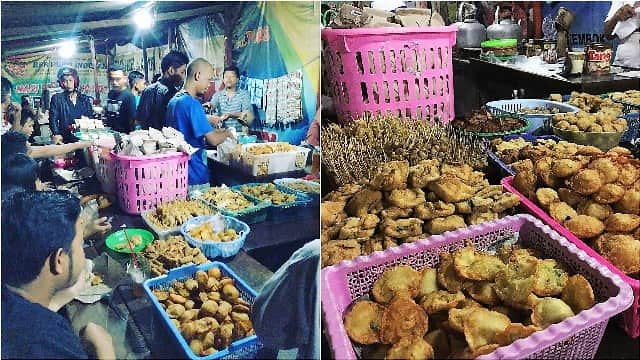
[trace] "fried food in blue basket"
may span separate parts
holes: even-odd
[[[192,262],[198,265],[202,264],[208,261],[206,257],[199,248],[192,248],[181,235],[176,236],[170,236],[164,240],[156,240],[148,245],[141,253],[149,260],[151,271],[154,275],[162,275],[167,273],[170,269]]]
[[[636,239],[631,235],[619,234],[603,234],[595,240],[593,247],[599,253],[625,274],[632,275],[640,273],[640,258],[638,255],[640,252],[640,240]]]
[[[385,308],[374,302],[368,301],[359,301],[353,305],[344,318],[344,323],[345,329],[349,337],[354,341],[361,344],[372,344],[380,342],[380,329],[382,321],[382,315]]]
[[[202,194],[202,199],[208,201],[221,208],[231,211],[237,211],[256,206],[242,195],[226,187],[211,187]]]
[[[192,238],[199,240],[207,242],[207,241],[214,242],[228,242],[237,240],[239,236],[235,229],[231,228],[227,228],[223,231],[219,232],[215,232],[211,223],[209,222],[203,222],[203,223],[187,231]]]
[[[381,276],[373,283],[372,294],[377,302],[385,304],[391,302],[394,298],[403,297],[413,298],[417,295],[418,291],[420,277],[420,273],[409,266],[403,265],[385,269]]]
[[[567,318],[575,315],[570,306],[566,303],[563,300],[551,297],[544,297],[546,298],[537,299],[533,301],[531,318],[531,322],[535,325],[543,329],[553,324],[558,323]]]
[[[410,298],[398,297],[390,303],[390,304],[385,310],[382,317],[382,324],[380,334],[381,342],[387,344],[396,344],[401,338],[412,336],[423,337],[426,333],[428,329],[428,317],[424,310]]]
[[[431,345],[426,340],[421,337],[407,337],[401,339],[392,346],[387,353],[385,359],[408,359],[412,360],[429,359],[434,359],[434,351]]]
[[[599,235],[605,230],[605,226],[602,221],[597,218],[591,216],[585,215],[579,215],[564,222],[564,226],[577,237],[583,239],[591,238]]]
[[[462,277],[471,280],[484,280],[493,281],[495,278],[497,273],[505,269],[505,265],[498,257],[492,256],[482,252],[477,251],[471,246],[466,246],[455,251],[453,255],[454,267],[458,274]]]
[[[571,307],[572,311],[576,314],[583,310],[589,309],[595,305],[595,299],[592,287],[588,281],[579,273],[568,278],[568,280],[562,292],[561,299]]]
[[[271,201],[275,205],[282,205],[292,203],[296,201],[298,197],[294,194],[285,193],[277,189],[275,185],[271,183],[266,183],[258,185],[244,185],[240,187],[240,190],[252,196],[261,200],[267,200]]]
[[[176,200],[171,202],[161,204],[153,211],[147,214],[148,220],[161,231],[177,227],[194,217],[213,214],[214,210],[213,210],[201,202],[195,201]]]
[[[308,193],[320,194],[320,185],[317,183],[305,181],[300,181],[292,180],[282,184],[282,185],[288,188],[298,191]]]

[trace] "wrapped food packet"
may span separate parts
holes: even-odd
[[[226,224],[224,218],[220,213],[215,213],[217,214],[214,214],[212,219],[210,223],[211,223],[212,227],[214,233],[219,233],[224,231],[226,226]]]

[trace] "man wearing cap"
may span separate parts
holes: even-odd
[[[54,143],[69,142],[73,142],[75,139],[69,127],[74,124],[74,120],[83,116],[90,117],[94,115],[90,98],[78,91],[79,79],[77,71],[73,68],[69,66],[64,66],[58,70],[57,76],[58,82],[64,92],[53,95],[51,101],[49,113],[52,138]]]

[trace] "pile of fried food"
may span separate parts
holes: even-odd
[[[255,334],[249,315],[251,310],[251,304],[242,298],[232,279],[223,275],[219,268],[212,267],[205,271],[198,271],[193,278],[182,281],[176,281],[166,290],[156,289],[152,292],[164,309],[174,325],[182,335],[196,356],[207,356],[227,348],[232,342]]]
[[[318,183],[307,181],[301,181],[293,180],[291,181],[287,181],[286,183],[282,183],[282,186],[294,190],[306,193],[320,194],[320,186]]]
[[[630,104],[636,106],[640,106],[640,90],[629,90],[624,92],[618,92],[608,93],[609,97],[615,101],[618,101],[626,104]]]
[[[271,183],[263,183],[265,184],[253,185],[242,185],[240,188],[241,191],[258,199],[263,200],[269,200],[274,205],[283,205],[295,202],[299,198],[294,194],[289,194],[281,191],[277,189],[275,185]]]
[[[344,317],[344,325],[350,339],[356,343],[367,346],[363,348],[363,358],[381,359],[430,359],[437,358],[470,359],[492,352],[499,347],[504,346],[590,308],[595,304],[594,292],[588,280],[580,274],[570,275],[566,265],[554,259],[546,259],[536,250],[515,245],[503,245],[494,256],[470,246],[463,247],[452,253],[441,252],[439,265],[434,268],[426,267],[418,272],[406,264],[387,268],[375,282],[371,291],[373,301],[361,300],[354,303]]]
[[[422,161],[411,167],[407,161],[394,161],[382,164],[370,182],[362,184],[350,184],[328,194],[321,203],[322,266],[331,266],[341,261],[420,239],[436,234],[500,218],[520,203],[519,198],[513,194],[505,192],[501,185],[489,185],[482,172],[475,171],[468,165],[458,165],[442,164],[436,159]]]
[[[536,161],[545,156],[551,156],[555,158],[562,158],[575,155],[579,151],[590,152],[595,151],[595,148],[580,145],[563,140],[557,141],[550,139],[538,139],[534,142],[530,142],[520,137],[507,141],[500,139],[496,139],[491,142],[492,151],[506,164],[512,165],[517,170],[521,161],[525,161],[528,159]]]
[[[199,248],[192,248],[181,235],[175,236],[170,236],[165,240],[156,240],[148,245],[142,252],[142,255],[149,259],[150,267],[152,273],[157,276],[165,274],[172,269],[192,262],[199,266],[209,261]]]
[[[362,179],[370,179],[382,162],[407,160],[413,166],[424,160],[436,159],[448,163],[467,163],[476,170],[483,170],[487,165],[487,148],[481,139],[469,133],[453,127],[440,124],[434,124],[427,121],[408,121],[394,116],[387,115],[383,116],[367,116],[341,127],[333,123],[321,131],[322,153],[322,169],[326,174],[330,185],[334,188],[358,182]]]
[[[220,208],[230,211],[237,211],[253,207],[255,207],[255,204],[239,193],[227,187],[211,187],[202,194],[202,199]]]
[[[253,155],[257,155],[278,153],[294,151],[296,150],[296,147],[288,143],[282,142],[273,142],[271,143],[265,143],[251,146],[246,148],[246,152]]]
[[[123,242],[118,243],[115,245],[115,249],[121,250],[128,249],[132,249],[141,244],[142,244],[142,238],[139,234],[135,234],[130,237],[126,237],[128,238]]]
[[[153,211],[146,214],[148,220],[161,231],[177,227],[194,217],[213,214],[214,210],[210,208],[203,203],[198,201],[177,200],[170,202],[161,204]]]
[[[593,114],[582,111],[575,113],[571,113],[557,114],[553,116],[552,121],[553,126],[562,130],[573,131],[593,132],[597,133],[606,132],[613,132],[617,133],[624,132],[627,128],[627,123],[626,119],[617,117],[618,115],[613,111],[607,111],[603,110]]]
[[[616,116],[620,115],[623,109],[623,105],[613,102],[610,98],[598,96],[586,93],[572,92],[568,103],[588,113],[595,114],[601,112],[612,113]],[[550,94],[550,100],[562,102],[562,96],[558,94]]]
[[[191,237],[195,239],[207,242],[229,242],[238,239],[238,235],[234,228],[228,228],[221,232],[215,232],[211,223],[209,222],[203,222],[203,223],[189,230],[188,232]]]
[[[536,107],[523,107],[516,111],[520,114],[555,114],[560,113],[560,110],[556,107],[551,107],[540,106]]]
[[[605,153],[596,148],[568,143],[564,145],[562,151],[550,152],[541,147],[529,149],[528,159],[510,165],[518,172],[513,180],[513,186],[530,199],[535,202],[553,218],[577,237],[583,240],[619,269],[630,276],[637,276],[640,272],[640,195],[640,160],[633,158],[628,150],[620,147],[614,148]]]
[[[483,108],[483,109],[474,111],[463,119],[459,118],[454,119],[451,123],[452,126],[463,129],[467,131],[482,133],[486,133],[503,132],[523,128],[526,124],[525,120],[518,118],[514,118],[507,116],[495,116]]]

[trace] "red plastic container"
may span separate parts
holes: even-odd
[[[543,210],[512,186],[513,176],[502,179],[502,185],[506,190],[515,194],[520,197],[521,205],[552,228],[602,264],[621,277],[627,283],[631,286],[634,297],[633,305],[623,313],[623,326],[628,335],[633,338],[640,337],[640,315],[639,311],[640,307],[639,301],[640,297],[640,280],[629,277],[590,247],[557,222]]]

